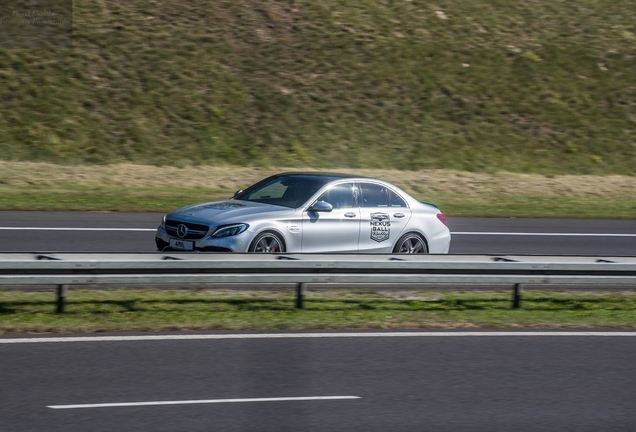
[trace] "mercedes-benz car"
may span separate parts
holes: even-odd
[[[418,201],[395,186],[382,180],[342,174],[307,172],[275,174],[235,193],[231,199],[186,206],[166,214],[156,232],[156,245],[159,250],[227,252],[289,253],[448,253],[451,237],[445,217],[435,205]]]

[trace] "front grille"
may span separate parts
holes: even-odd
[[[210,228],[206,225],[204,225],[186,222],[182,222],[171,220],[166,220],[165,226],[166,228],[166,232],[172,237],[178,238],[186,240],[191,240],[200,239],[204,237],[208,232]],[[180,225],[184,225],[187,230],[186,236],[180,236],[178,231]]]

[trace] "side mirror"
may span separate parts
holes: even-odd
[[[333,210],[333,206],[331,204],[324,201],[318,201],[308,208],[308,211],[317,212],[330,212]]]
[[[237,191],[233,194],[232,198],[236,197],[238,195],[243,192],[243,190],[239,190]]]

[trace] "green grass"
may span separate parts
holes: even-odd
[[[87,332],[125,331],[212,330],[282,330],[367,328],[371,329],[464,328],[636,328],[636,297],[633,293],[530,291],[523,293],[522,309],[512,310],[510,291],[472,292],[450,292],[418,291],[393,293],[368,290],[310,292],[306,299],[304,310],[294,309],[294,296],[291,290],[233,292],[204,290],[168,291],[146,289],[101,291],[71,290],[68,295],[65,314],[54,314],[54,293],[31,293],[8,291],[0,293],[0,333]]]
[[[165,212],[188,204],[217,199],[225,199],[231,196],[234,191],[215,189],[193,188],[162,188],[78,186],[70,185],[64,187],[30,186],[0,186],[0,209],[5,210],[77,211],[161,212]]]
[[[157,212],[166,212],[187,204],[229,198],[234,192],[229,189],[122,187],[102,186],[10,186],[0,185],[0,210],[75,211]],[[618,196],[586,198],[568,197],[524,196],[501,196],[494,194],[481,194],[477,196],[434,194],[419,197],[433,202],[439,206],[447,216],[477,217],[522,217],[636,219],[636,200]]]
[[[21,210],[128,211],[165,212],[188,204],[229,198],[237,189],[242,189],[272,174],[290,170],[290,168],[260,168],[219,166],[157,167],[146,165],[117,164],[100,166],[76,165],[72,166],[27,162],[0,162],[0,210]],[[436,203],[447,216],[604,218],[611,219],[632,219],[636,217],[636,176],[594,176],[525,174],[502,172],[493,174],[464,172],[449,170],[402,171],[398,170],[344,169],[346,173],[388,180],[419,200]]]
[[[636,200],[629,197],[596,197],[592,198],[536,196],[499,196],[495,194],[485,195],[480,196],[446,195],[433,195],[428,198],[443,210],[445,215],[467,217],[507,217],[530,218],[563,218],[586,219],[636,219]]]
[[[439,168],[491,172],[501,170],[518,172],[633,175],[636,164],[636,82],[634,45],[636,41],[636,3],[632,0],[528,0],[523,2],[496,0],[395,1],[391,0],[192,0],[184,2],[74,0],[74,49],[0,49],[0,159],[100,164],[128,161],[147,164],[226,164],[259,166],[380,167],[408,170]]]

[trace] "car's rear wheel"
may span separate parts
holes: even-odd
[[[396,244],[393,253],[410,254],[424,254],[428,253],[428,248],[425,241],[422,236],[416,233],[407,233],[400,238]]]
[[[256,236],[251,245],[249,249],[250,252],[259,253],[276,253],[285,252],[285,246],[283,241],[277,233],[267,231],[269,232],[264,232]]]

